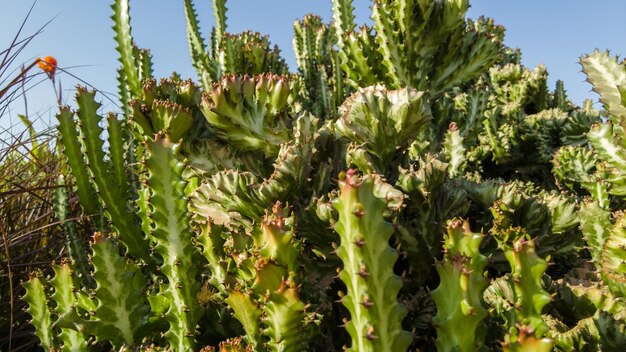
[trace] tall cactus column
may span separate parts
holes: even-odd
[[[394,274],[393,268],[398,256],[388,243],[393,231],[393,226],[382,218],[386,203],[373,195],[373,181],[369,179],[361,179],[354,169],[340,175],[339,185],[341,190],[340,197],[336,199],[334,205],[340,215],[335,228],[341,239],[341,244],[336,251],[344,266],[339,275],[347,288],[347,292],[342,298],[342,303],[350,312],[351,320],[345,323],[352,340],[351,351],[406,351],[411,342],[411,335],[402,329],[401,323],[406,314],[406,309],[396,299],[402,285],[400,277]]]

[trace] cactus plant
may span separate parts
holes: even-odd
[[[549,91],[545,67],[530,69],[520,64],[520,52],[502,46],[503,30],[488,19],[465,20],[469,1],[372,1],[373,26],[357,29],[351,0],[333,0],[333,25],[311,14],[293,24],[298,73],[289,74],[277,48],[271,49],[268,38],[250,31],[237,35],[226,32],[226,0],[214,0],[216,24],[206,45],[192,0],[183,1],[192,61],[198,74],[199,85],[175,75],[159,81],[152,79],[150,53],[133,46],[127,1],[114,1],[115,34],[121,59],[120,84],[123,117],[102,115],[94,93],[78,88],[76,113],[63,106],[58,116],[61,140],[69,171],[64,180],[74,186],[89,223],[85,231],[98,230],[89,249],[94,253],[85,261],[73,247],[68,260],[52,267],[53,279],[36,273],[25,286],[28,309],[44,349],[153,349],[243,351],[291,351],[347,348],[354,351],[453,350],[488,349],[518,351],[617,349],[624,340],[624,281],[623,152],[621,65],[607,54],[595,53],[581,61],[612,117],[593,109],[588,101],[581,108],[568,101],[562,81]],[[56,213],[60,221],[69,219],[64,191],[74,191],[72,187],[59,188]],[[65,221],[67,235],[72,235],[71,222]],[[93,280],[82,277],[92,269]]]
[[[448,224],[448,233],[445,239],[443,261],[436,266],[441,280],[440,286],[432,292],[433,299],[437,305],[437,315],[433,320],[437,330],[437,347],[439,351],[472,351],[482,343],[477,337],[477,328],[483,319],[487,316],[487,312],[483,305],[482,293],[488,285],[482,274],[487,263],[487,258],[480,254],[479,248],[483,235],[472,233],[469,228],[469,223],[456,220]]]
[[[410,334],[402,329],[401,322],[407,311],[397,300],[397,295],[402,284],[400,278],[393,273],[393,263],[398,256],[387,242],[393,230],[391,225],[381,218],[385,203],[373,195],[373,185],[370,179],[362,180],[353,169],[340,176],[341,193],[334,204],[339,214],[339,219],[335,226],[342,242],[336,251],[344,266],[338,275],[346,286],[347,292],[341,296],[341,301],[350,313],[350,320],[346,320],[346,328],[350,334],[352,341],[350,348],[356,351],[367,351],[386,350],[405,351],[411,342]]]
[[[303,108],[311,112],[322,119],[334,116],[341,101],[345,100],[346,89],[337,51],[332,48],[336,37],[334,28],[323,23],[320,17],[313,15],[307,15],[302,20],[294,22],[294,33],[293,46],[299,73],[304,81],[305,91],[302,100]]]
[[[407,86],[423,90],[429,89],[433,95],[437,95],[461,83],[475,78],[493,63],[499,54],[503,34],[501,28],[496,27],[489,21],[481,19],[476,22],[466,21],[464,17],[469,5],[469,1],[446,1],[438,2],[416,1],[399,1],[375,0],[372,7],[375,34],[368,27],[362,27],[359,33],[355,29],[352,0],[333,0],[333,15],[343,69],[346,73],[348,83],[356,88],[371,85],[378,82],[384,83],[388,88],[399,88]]]

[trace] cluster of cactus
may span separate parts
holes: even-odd
[[[130,91],[124,118],[108,115],[106,148],[95,93],[78,88],[76,113],[62,107],[58,116],[62,147],[71,171],[64,183],[77,193],[84,213],[93,220],[90,248],[69,248],[70,259],[53,266],[53,278],[37,272],[24,286],[34,329],[45,349],[82,350],[135,348],[140,349],[246,351],[350,350],[355,351],[457,350],[556,351],[622,350],[626,343],[624,222],[623,203],[626,162],[622,119],[626,118],[625,67],[606,54],[594,53],[581,62],[607,108],[607,120],[587,102],[581,109],[568,100],[561,82],[550,92],[545,67],[529,70],[520,64],[518,53],[502,45],[503,30],[490,20],[465,20],[468,1],[375,0],[371,9],[375,27],[356,31],[351,0],[333,0],[334,25],[324,24],[319,17],[308,16],[294,24],[298,74],[288,74],[283,60],[263,36],[247,33],[236,36],[227,33],[225,0],[213,1],[217,21],[207,53],[192,1],[184,0],[189,42],[201,86],[174,76],[156,83],[131,41],[127,1],[115,1],[116,36],[122,59],[122,91]],[[61,203],[57,212],[62,222],[64,211]]]

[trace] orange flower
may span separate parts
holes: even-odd
[[[49,77],[51,80],[54,76],[57,68],[57,61],[54,57],[50,56],[45,56],[43,60],[41,58],[37,58],[38,67],[42,69]]]

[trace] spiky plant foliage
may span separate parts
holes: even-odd
[[[187,35],[191,53],[192,62],[197,71],[202,86],[205,91],[210,91],[212,83],[219,81],[224,74],[240,74],[257,75],[265,73],[288,74],[288,68],[286,63],[280,55],[280,51],[277,46],[271,47],[268,36],[263,36],[259,33],[249,31],[238,34],[231,34],[226,31],[226,0],[219,0],[213,1],[214,14],[216,19],[216,24],[212,31],[210,41],[210,48],[206,45],[200,31],[199,19],[192,0],[184,0],[184,7],[187,26]]]
[[[147,203],[142,208],[148,209],[143,220],[145,228],[150,229],[149,236],[156,245],[156,251],[162,259],[161,271],[168,280],[159,287],[159,296],[151,299],[152,311],[162,312],[170,325],[165,335],[171,347],[177,350],[191,350],[195,344],[195,329],[202,312],[196,300],[196,296],[200,286],[196,279],[197,268],[194,264],[195,249],[192,243],[193,233],[190,228],[185,191],[186,183],[182,178],[182,170],[185,166],[177,158],[179,146],[173,143],[169,135],[161,132],[155,136],[154,141],[148,141],[146,147],[148,154],[146,165],[149,174],[145,191],[138,201]]]
[[[333,117],[336,113],[337,108],[345,98],[346,90],[338,52],[333,48],[336,38],[334,28],[323,23],[319,16],[307,15],[301,20],[294,21],[294,33],[293,46],[299,73],[304,83],[304,90],[303,95],[300,99],[303,109],[310,111],[315,115],[321,118]]]
[[[398,88],[407,86],[423,90],[429,89],[433,95],[437,95],[455,86],[477,77],[497,59],[500,53],[503,29],[495,26],[490,20],[481,19],[476,22],[465,20],[465,14],[469,6],[469,1],[399,1],[377,0],[373,2],[372,9],[373,29],[363,25],[360,30],[356,30],[351,0],[333,0],[333,16],[343,68],[349,84],[355,88],[381,83],[390,88]]]
[[[94,205],[94,196],[96,192],[108,219],[123,239],[124,244],[130,253],[149,262],[151,261],[145,236],[141,231],[135,216],[128,208],[128,199],[129,193],[124,166],[123,139],[121,133],[117,130],[121,128],[119,119],[112,115],[108,117],[109,147],[108,159],[106,158],[101,137],[103,130],[99,124],[103,118],[97,113],[100,106],[94,99],[95,92],[89,92],[79,86],[77,96],[77,101],[79,108],[77,115],[80,125],[81,137],[77,135],[78,125],[74,118],[74,114],[67,108],[61,108],[61,113],[57,116],[59,120],[59,130],[64,140],[64,152],[70,165],[74,177],[78,180],[77,185],[81,204],[87,209],[94,208],[98,209],[99,205]],[[84,155],[80,146],[84,146]]]
[[[298,75],[287,75],[286,66],[264,36],[248,33],[236,36],[226,33],[226,1],[215,0],[216,26],[206,48],[192,1],[184,1],[190,47],[202,88],[175,75],[162,81],[125,82],[148,78],[151,67],[146,53],[133,48],[126,1],[115,1],[117,42],[130,74],[123,77],[129,103],[125,118],[106,117],[107,143],[102,140],[104,122],[93,94],[79,88],[77,113],[64,108],[59,113],[61,141],[71,174],[65,181],[74,186],[91,229],[99,230],[88,263],[64,262],[49,280],[37,275],[26,285],[30,311],[44,347],[76,346],[80,349],[157,349],[238,351],[365,350],[459,350],[482,349],[520,351],[618,349],[624,344],[624,288],[623,159],[623,133],[618,101],[622,64],[598,52],[582,61],[613,117],[594,111],[588,101],[580,108],[568,101],[561,82],[550,92],[545,67],[529,69],[519,64],[519,54],[501,45],[503,31],[489,20],[465,21],[468,1],[373,1],[374,27],[356,31],[351,0],[333,0],[334,27],[311,15],[295,23]],[[93,283],[79,284],[81,263],[93,270]]]
[[[384,221],[383,214],[385,203],[373,194],[373,183],[371,179],[363,181],[352,169],[340,176],[340,195],[333,204],[339,215],[335,228],[340,238],[340,245],[337,249],[337,254],[343,263],[343,268],[338,275],[348,289],[341,297],[341,301],[351,314],[346,320],[346,328],[351,337],[350,349],[356,351],[371,351],[384,350],[405,351],[411,342],[410,334],[402,329],[402,320],[406,314],[406,309],[396,299],[402,284],[400,277],[394,274],[393,267],[397,254],[387,243],[393,231],[390,223]]]
[[[392,170],[403,163],[408,147],[428,124],[432,118],[423,93],[412,89],[405,89],[394,91],[387,91],[381,86],[377,86],[363,89],[349,97],[342,105],[339,110],[341,115],[335,126],[336,132],[353,143],[354,148],[349,148],[346,156],[348,164],[353,164],[363,171],[387,174]]]
[[[212,274],[209,282],[225,297],[224,302],[233,310],[234,316],[242,325],[247,335],[244,338],[248,346],[261,350],[276,351],[293,351],[306,348],[307,325],[304,311],[305,305],[299,298],[300,271],[297,264],[300,246],[295,237],[294,217],[289,214],[290,210],[277,203],[272,208],[272,212],[264,215],[259,228],[254,229],[250,234],[241,233],[233,236],[233,243],[227,243],[222,236],[226,234],[226,228],[209,222],[201,224],[201,234],[198,238]]]
[[[431,293],[438,309],[437,316],[434,317],[433,321],[437,329],[437,348],[441,351],[471,351],[480,346],[482,342],[476,329],[487,314],[483,301],[482,296],[487,284],[483,274],[488,259],[480,253],[479,248],[483,235],[472,233],[469,227],[469,223],[457,220],[448,224],[448,233],[445,239],[443,261],[437,265],[437,270],[442,280],[438,288]]]
[[[133,99],[140,98],[142,82],[147,79],[152,78],[152,57],[149,50],[137,48],[131,33],[130,0],[115,0],[111,6],[113,13],[111,17],[114,23],[113,28],[115,34],[114,38],[117,44],[116,49],[119,54],[119,59],[121,66],[118,70],[118,90],[122,111],[126,120],[129,115],[128,103]]]
[[[259,151],[270,157],[276,155],[280,144],[287,142],[290,138],[288,133],[292,119],[287,110],[287,100],[290,93],[289,80],[285,77],[267,74],[250,77],[230,75],[223,77],[221,81],[213,86],[211,90],[203,98],[201,109],[208,122],[217,129],[221,140],[242,151]]]

